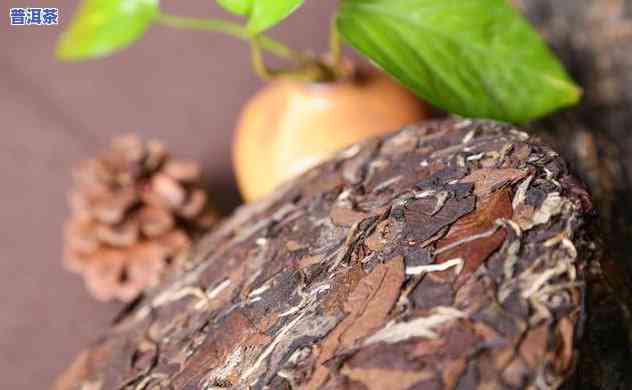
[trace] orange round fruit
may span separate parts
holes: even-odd
[[[364,75],[327,83],[312,83],[288,79],[279,79],[271,82],[251,99],[241,113],[233,144],[233,162],[239,188],[245,200],[250,201],[260,198],[285,181],[290,179],[327,158],[340,149],[361,140],[393,131],[405,125],[430,117],[428,106],[418,100],[411,92],[383,73],[373,72]]]

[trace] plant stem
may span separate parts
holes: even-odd
[[[184,28],[217,32],[227,35],[249,42],[256,39],[260,48],[269,52],[280,58],[298,61],[304,61],[310,58],[302,53],[292,49],[280,42],[264,35],[254,35],[242,26],[236,23],[218,19],[205,19],[177,16],[164,13],[159,13],[155,19],[156,24],[177,28]]]
[[[332,65],[308,53],[304,53],[290,48],[281,42],[262,34],[253,34],[240,24],[220,19],[205,19],[179,16],[160,12],[155,19],[156,23],[164,26],[218,32],[248,42],[251,47],[252,63],[255,73],[264,80],[268,81],[278,77],[289,77],[307,82],[322,81],[332,81],[344,75],[341,64],[341,55],[340,40],[334,23],[332,23],[330,43],[334,64]],[[288,69],[272,70],[265,65],[263,51],[266,51],[282,59],[293,61],[295,66]]]
[[[256,40],[252,40],[251,47],[251,53],[252,67],[256,74],[264,80],[267,81],[271,80],[274,76],[272,74],[265,64],[261,50],[260,42]]]
[[[335,69],[338,70],[341,68],[342,60],[342,47],[339,33],[337,28],[336,21],[336,15],[334,15],[330,23],[329,37],[329,41],[330,51],[331,60]]]

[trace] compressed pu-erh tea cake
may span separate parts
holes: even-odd
[[[584,325],[585,275],[594,250],[587,228],[592,209],[589,196],[571,175],[557,153],[509,125],[477,120],[445,120],[407,127],[389,136],[350,147],[262,201],[243,207],[199,243],[185,270],[129,308],[99,341],[79,356],[58,381],[56,389],[391,389],[557,389],[573,372],[577,341]]]

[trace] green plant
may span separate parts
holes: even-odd
[[[140,38],[151,24],[220,32],[250,42],[255,70],[265,78],[286,74],[313,80],[332,80],[344,73],[341,61],[340,36],[353,47],[426,100],[454,114],[518,122],[528,121],[545,115],[560,108],[576,104],[581,96],[581,90],[570,78],[558,60],[523,16],[506,0],[340,0],[332,27],[330,56],[320,58],[292,49],[265,34],[266,30],[280,23],[306,0],[216,0],[224,9],[245,18],[244,25],[221,19],[202,19],[169,15],[160,10],[159,0],[84,0],[69,28],[61,37],[56,54],[61,60],[78,60],[102,57],[124,48]],[[264,64],[263,51],[287,60],[294,65],[288,70],[270,70]]]

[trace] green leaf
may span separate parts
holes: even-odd
[[[103,57],[115,51],[125,48],[141,37],[159,11],[158,0],[84,0],[69,27],[61,36],[56,52],[58,58],[64,60],[78,60]]]
[[[255,0],[251,11],[249,17],[247,28],[254,33],[259,33],[275,25],[287,17],[301,5],[305,0]]]
[[[575,104],[580,100],[581,90],[569,77],[561,64],[524,17],[519,14],[506,0],[341,0],[337,23],[341,35],[354,47],[429,102],[452,113],[472,117],[488,118],[516,122],[523,122],[543,116],[559,108]]]
[[[254,34],[259,33],[277,24],[288,16],[298,8],[306,0],[217,0],[218,4],[227,10],[235,14],[247,16],[248,20],[247,25],[248,30]]]
[[[230,12],[239,15],[245,15],[249,14],[254,0],[217,0],[218,4],[225,9]]]

